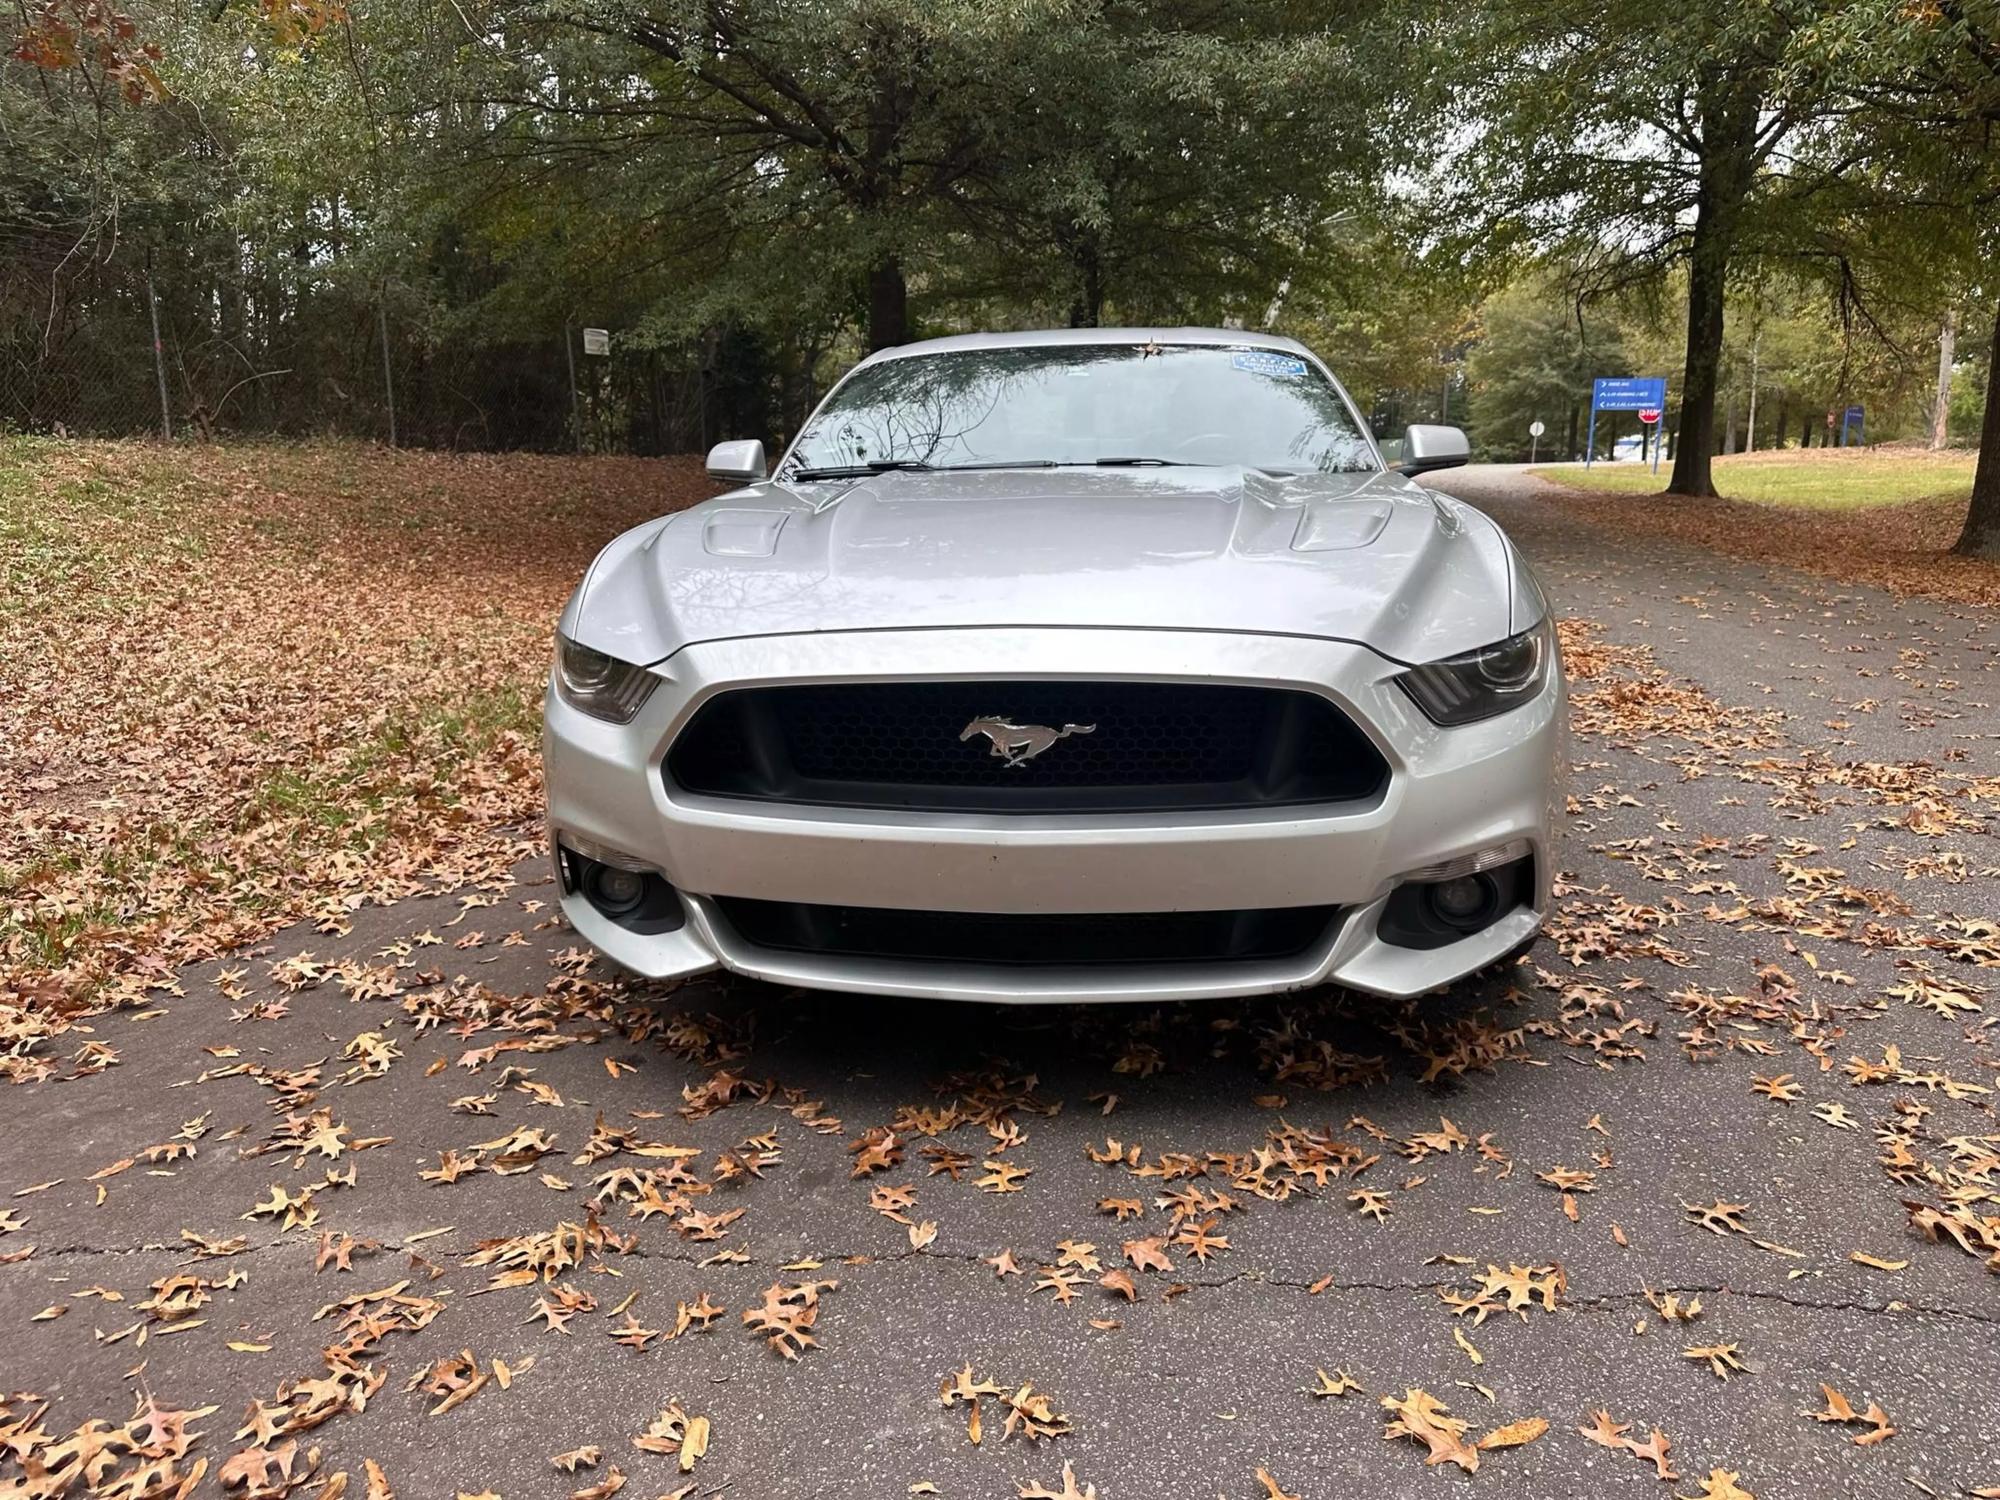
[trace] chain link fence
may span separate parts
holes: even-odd
[[[643,347],[611,330],[608,341],[585,337],[580,320],[533,332],[494,333],[468,318],[443,317],[397,284],[359,288],[305,258],[276,265],[233,242],[218,255],[214,239],[149,244],[70,226],[0,227],[0,429],[79,436],[156,436],[209,439],[233,435],[344,436],[443,449],[621,452],[650,455],[698,451],[730,425],[744,427],[722,334],[678,348]]]

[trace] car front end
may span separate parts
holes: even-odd
[[[1142,475],[1051,467],[1014,475],[885,472],[828,489],[764,483],[631,533],[608,548],[564,611],[545,713],[548,828],[566,916],[585,940],[634,973],[666,979],[720,968],[782,984],[857,993],[1003,1002],[1157,1000],[1262,994],[1332,983],[1383,996],[1415,996],[1507,958],[1533,939],[1550,904],[1567,725],[1562,675],[1548,609],[1513,549],[1487,520],[1380,468],[1347,476],[1194,465]]]

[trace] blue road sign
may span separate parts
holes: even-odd
[[[1846,406],[1842,416],[1840,427],[1840,446],[1845,447],[1852,443],[1858,446],[1865,444],[1864,418],[1864,407],[1860,404]]]
[[[1657,474],[1666,402],[1666,380],[1662,378],[1632,377],[1600,377],[1593,380],[1592,401],[1586,448],[1586,469],[1594,462],[1594,431],[1598,411],[1658,411],[1662,418],[1653,435],[1653,470]]]
[[[1603,377],[1593,380],[1593,410],[1632,411],[1664,408],[1666,397],[1666,380],[1662,378],[1616,377]]]

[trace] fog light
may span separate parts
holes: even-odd
[[[1449,879],[1430,886],[1427,893],[1430,904],[1438,917],[1452,926],[1468,929],[1483,925],[1489,918],[1497,898],[1497,888],[1490,877],[1482,874]]]
[[[645,877],[636,872],[604,864],[595,864],[585,878],[585,893],[591,903],[607,916],[616,917],[631,912],[638,907],[645,894]]]
[[[1462,876],[1469,876],[1519,860],[1531,852],[1530,841],[1524,838],[1517,838],[1467,855],[1406,871],[1401,878],[1408,882],[1444,882]]]
[[[560,847],[591,861],[629,871],[644,873],[654,868],[644,860],[588,838],[565,831],[555,836]]]
[[[1426,880],[1404,879],[1389,895],[1377,923],[1377,936],[1392,946],[1423,950],[1437,949],[1471,938],[1519,908],[1534,908],[1535,873],[1532,855],[1526,855],[1496,868],[1460,869]]]

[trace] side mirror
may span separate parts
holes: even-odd
[[[712,480],[747,484],[767,478],[767,462],[764,446],[760,440],[743,440],[718,443],[708,452],[705,471]]]
[[[1459,427],[1431,424],[1413,424],[1406,430],[1400,461],[1391,466],[1398,472],[1408,476],[1467,464],[1471,455],[1467,435]]]

